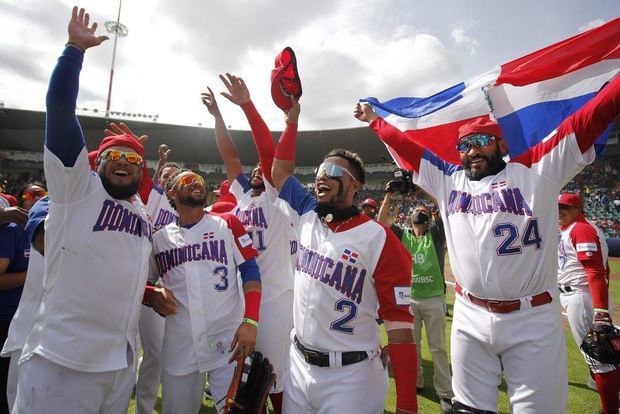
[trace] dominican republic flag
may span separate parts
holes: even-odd
[[[345,249],[343,254],[341,257],[341,259],[348,262],[352,264],[355,264],[357,259],[359,258],[359,254],[349,249]]]
[[[213,238],[214,238],[214,232],[208,232],[203,234],[203,240],[209,240]]]
[[[541,141],[556,129],[563,120],[580,108],[597,93],[600,88],[620,71],[620,17],[601,26],[539,50],[428,97],[400,97],[381,103],[375,98],[367,98],[360,100],[372,104],[376,112],[388,122],[441,158],[454,164],[460,164],[459,152],[455,148],[458,128],[476,118],[493,117],[501,127],[509,146],[509,156],[513,158]],[[596,143],[598,153],[605,147],[611,125]],[[406,161],[400,159],[392,149],[388,147],[389,152],[401,168],[412,169]]]

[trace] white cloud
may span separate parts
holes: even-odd
[[[473,37],[469,36],[467,32],[476,24],[472,22],[467,24],[453,27],[453,28],[450,34],[455,44],[458,46],[466,48],[471,56],[475,55],[477,50],[480,45],[479,41]]]
[[[600,26],[607,22],[603,19],[599,18],[587,22],[586,24],[579,27],[579,32],[584,32],[589,30]]]

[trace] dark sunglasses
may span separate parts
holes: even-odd
[[[460,140],[456,147],[459,152],[462,153],[468,152],[473,145],[478,148],[482,148],[488,146],[491,142],[496,140],[495,136],[483,134],[477,134],[468,136]]]

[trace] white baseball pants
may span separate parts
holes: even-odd
[[[205,386],[205,372],[201,373],[197,371],[181,376],[173,375],[163,371],[162,374],[162,388],[163,410],[163,414],[194,414],[198,413],[202,404],[203,393]],[[226,364],[221,367],[207,371],[208,377],[209,385],[218,413],[222,412],[224,405],[227,392],[234,374],[236,363]]]
[[[31,358],[19,365],[17,396],[12,410],[12,414],[33,414],[37,413],[56,414],[76,413],[87,414],[112,414],[125,413],[128,408],[134,382],[135,368],[132,360],[127,368],[114,371],[98,372],[86,372],[74,370],[54,363],[36,354]],[[130,350],[127,354],[133,354]]]
[[[160,358],[162,349],[165,323],[165,319],[159,315],[149,307],[142,306],[139,324],[139,328],[140,340],[143,352],[142,362],[140,364],[136,389],[136,414],[151,414],[153,410],[159,388],[161,373],[161,369]]]
[[[552,303],[503,314],[491,312],[464,299],[460,295],[456,296],[451,337],[451,349],[453,376],[452,387],[457,401],[478,409],[497,412],[498,390],[503,372],[506,380],[508,395],[513,414],[565,414],[568,389],[566,352],[560,305],[557,294],[553,294]]]

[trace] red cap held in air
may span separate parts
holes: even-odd
[[[302,96],[302,87],[297,67],[296,58],[294,52],[291,47],[287,47],[275,58],[275,67],[272,71],[271,76],[271,92],[273,101],[278,107],[284,111],[288,111],[292,105],[290,99],[291,95],[298,99]]]

